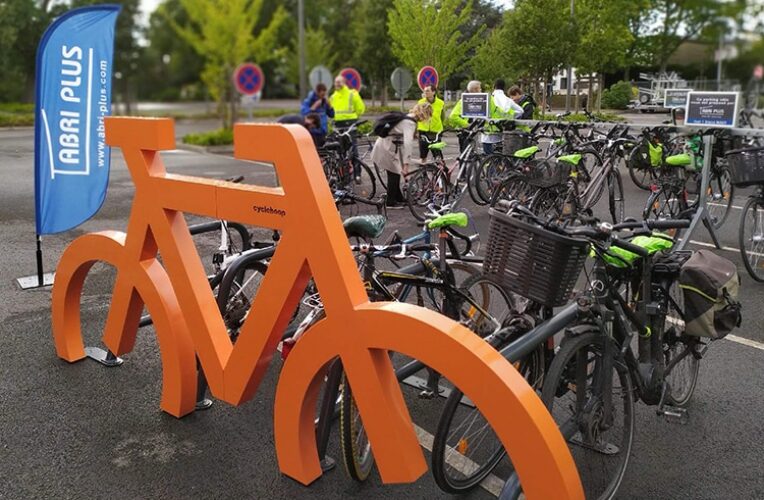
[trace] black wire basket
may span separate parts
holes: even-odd
[[[508,215],[492,208],[489,212],[490,220],[486,256],[484,262],[484,274],[500,283],[503,287],[519,295],[549,307],[561,306],[567,303],[585,263],[590,247],[587,240],[565,236],[526,222],[515,216]]]
[[[530,134],[517,130],[503,132],[503,154],[510,155],[517,151],[528,147],[532,145],[532,142]]]
[[[527,183],[533,186],[543,188],[548,188],[564,184],[570,176],[572,169],[570,163],[562,161],[556,161],[552,159],[540,159],[526,162],[525,167],[525,175]]]
[[[726,156],[731,177],[731,181],[733,185],[743,187],[758,184],[764,184],[764,147],[756,147],[758,148],[739,149],[728,152]]]

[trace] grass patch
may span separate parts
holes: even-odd
[[[0,103],[0,127],[21,127],[34,125],[35,113],[34,104],[20,103]]]
[[[208,132],[187,134],[183,139],[183,143],[201,146],[212,146],[229,145],[233,144],[233,131],[230,129],[219,129]]]

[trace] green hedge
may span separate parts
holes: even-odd
[[[627,109],[628,106],[632,98],[632,89],[629,82],[620,81],[603,92],[602,99],[602,107],[608,109]]]
[[[233,144],[233,129],[219,129],[208,132],[187,134],[187,135],[183,137],[183,142],[189,144],[203,146],[210,146],[229,145]]]
[[[24,103],[0,103],[0,112],[10,113],[17,114],[34,114],[34,104]]]
[[[34,113],[6,113],[0,112],[0,127],[17,127],[30,126],[34,125]]]
[[[600,112],[598,113],[592,113],[595,117],[601,120],[609,122],[623,122],[627,120],[625,118],[615,113]],[[563,121],[574,122],[588,122],[589,118],[585,114],[581,113],[575,113],[562,118]]]

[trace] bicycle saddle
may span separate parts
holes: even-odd
[[[531,146],[524,148],[520,149],[514,152],[513,155],[515,158],[526,159],[531,157],[540,150],[538,146]]]
[[[686,153],[669,156],[665,160],[667,165],[674,166],[688,166],[692,164],[692,157]]]
[[[361,215],[350,217],[344,221],[343,225],[345,232],[348,237],[358,237],[366,239],[372,239],[378,237],[383,231],[386,224],[386,217],[382,215]]]
[[[561,156],[558,159],[559,162],[565,162],[569,163],[573,165],[578,165],[582,158],[581,154],[575,153],[577,154],[573,154]]]
[[[436,150],[440,151],[444,149],[446,147],[447,143],[443,141],[442,141],[437,142],[432,144],[429,144],[428,147],[431,150]]]
[[[465,227],[468,225],[468,217],[466,213],[462,212],[458,212],[454,213],[450,213],[442,215],[427,223],[428,229],[437,229],[450,226]]]
[[[326,142],[322,147],[322,149],[327,150],[340,150],[342,145],[338,142]]]

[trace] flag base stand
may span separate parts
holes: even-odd
[[[85,347],[85,353],[87,357],[107,367],[116,367],[122,365],[124,361],[123,359],[118,357],[111,352],[95,347]]]
[[[24,290],[47,287],[53,285],[55,273],[51,272],[52,273],[46,273],[42,275],[42,283],[40,280],[38,275],[34,275],[17,278],[16,281],[20,288]]]

